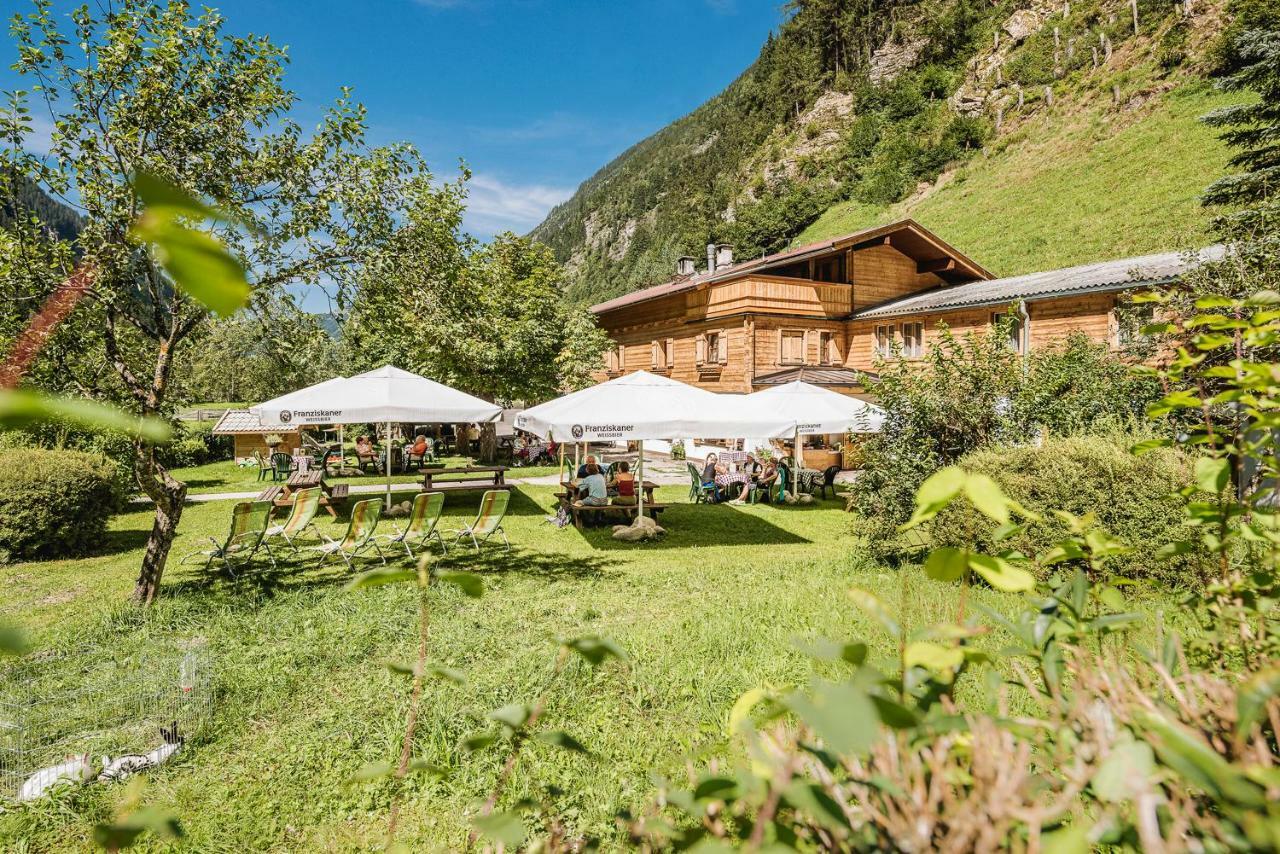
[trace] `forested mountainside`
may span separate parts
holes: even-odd
[[[1197,117],[1221,101],[1206,80],[1234,66],[1234,33],[1280,20],[1280,0],[919,0],[793,0],[756,61],[720,95],[620,155],[588,180],[531,234],[550,245],[569,269],[568,299],[597,301],[669,278],[680,255],[702,258],[707,242],[732,243],[738,260],[778,250],[798,240],[837,234],[901,215],[912,215],[1000,274],[1196,244],[1208,239],[1208,218],[1197,195],[1225,166],[1225,149]]]
[[[25,176],[16,176],[12,186],[12,192],[1,189],[6,185],[0,185],[0,228],[8,226],[20,218],[34,216],[60,240],[72,240],[79,234],[83,226],[81,218],[73,209],[49,196],[34,182]]]

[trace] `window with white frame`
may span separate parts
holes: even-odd
[[[901,325],[902,356],[906,358],[918,358],[923,355],[923,322],[908,322]]]
[[[876,325],[874,335],[874,353],[877,357],[884,358],[889,358],[893,356],[893,345],[895,328],[892,324]]]

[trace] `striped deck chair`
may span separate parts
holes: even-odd
[[[208,537],[215,547],[186,555],[178,563],[186,563],[192,558],[205,557],[205,571],[216,560],[221,560],[233,575],[235,568],[234,559],[240,559],[246,563],[251,560],[259,548],[265,549],[273,568],[276,564],[265,537],[272,507],[272,502],[238,502],[233,508],[231,528],[227,537],[222,543],[212,537]]]
[[[510,552],[510,545],[502,525],[510,500],[509,490],[489,490],[483,493],[480,510],[475,521],[470,525],[455,531],[455,545],[465,537],[470,537],[478,553],[482,544],[495,534],[501,534],[507,551]]]
[[[417,495],[414,500],[407,529],[394,535],[381,535],[377,539],[384,539],[391,543],[402,544],[411,560],[414,556],[410,546],[410,542],[425,548],[433,537],[440,545],[443,551],[447,556],[447,548],[437,528],[444,502],[445,496],[443,492],[428,492]]]
[[[295,494],[290,516],[283,524],[272,526],[265,532],[266,539],[281,537],[295,553],[300,549],[296,541],[310,528],[315,538],[321,538],[313,523],[320,504],[321,487],[299,489]]]
[[[377,543],[375,533],[380,516],[382,505],[381,499],[368,499],[356,503],[353,507],[348,528],[343,538],[337,541],[329,540],[319,546],[313,546],[310,550],[319,552],[319,560],[317,565],[323,565],[335,554],[341,557],[347,568],[352,569],[352,559],[368,548],[374,549],[385,566],[386,560]]]

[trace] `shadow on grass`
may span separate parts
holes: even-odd
[[[504,550],[500,542],[491,541],[482,548],[478,555],[471,547],[451,547],[447,558],[437,558],[436,566],[442,569],[468,571],[483,575],[524,575],[550,581],[600,579],[616,576],[616,572],[610,569],[612,562],[601,557],[532,552],[514,545],[509,553]]]
[[[114,555],[142,548],[147,543],[150,533],[150,527],[140,529],[108,530],[102,536],[101,545],[93,551],[94,555],[99,556]]]
[[[612,539],[613,524],[585,529],[581,534],[592,547],[603,550],[668,549],[738,546],[808,544],[813,540],[776,525],[758,511],[748,511],[724,505],[673,504],[667,507],[657,521],[667,532],[664,538],[637,543]],[[786,507],[776,508],[773,512],[804,513],[809,508]]]

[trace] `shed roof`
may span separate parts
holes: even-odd
[[[879,379],[875,373],[844,368],[827,367],[798,366],[786,368],[773,372],[756,376],[753,380],[753,385],[781,385],[796,381],[801,381],[820,386],[864,386]]]
[[[632,292],[592,306],[590,310],[597,315],[651,300],[696,289],[701,286],[716,283],[752,273],[760,273],[812,257],[891,237],[895,246],[921,261],[952,259],[955,263],[955,274],[970,278],[989,278],[991,273],[910,218],[896,222],[789,249],[763,257],[737,263],[710,273],[704,272],[690,276],[676,278],[664,283]]]
[[[230,409],[225,411],[211,431],[215,435],[222,435],[282,433],[298,433],[300,428],[296,425],[283,425],[268,427],[264,427],[260,420],[248,410],[242,409]]]
[[[1003,305],[1021,299],[1041,299],[1078,294],[1125,290],[1177,281],[1189,270],[1203,262],[1219,260],[1227,253],[1223,245],[1214,245],[1195,252],[1169,252],[1101,262],[1054,270],[943,287],[878,304],[856,312],[851,316],[858,319],[887,317],[983,306]]]

